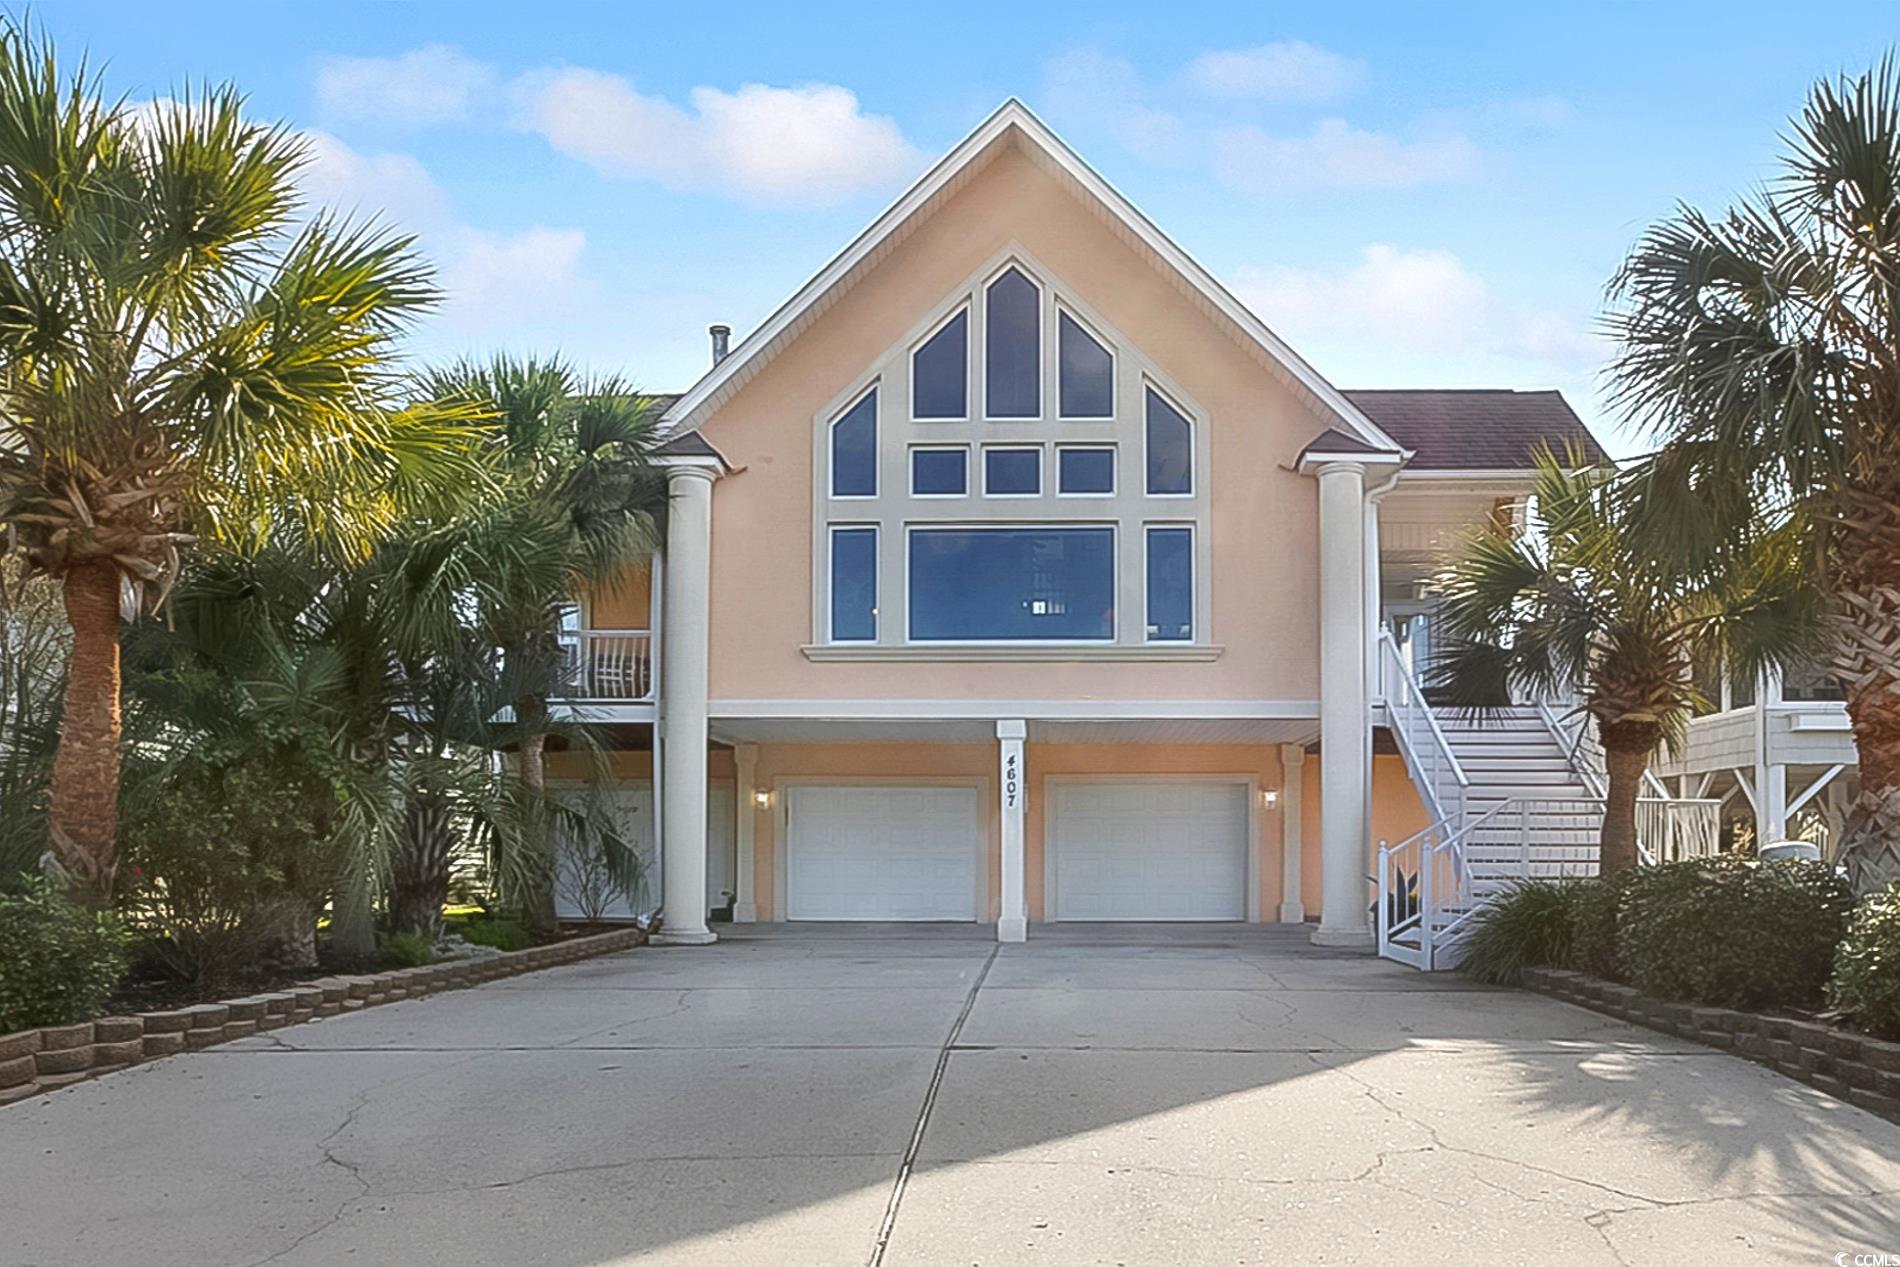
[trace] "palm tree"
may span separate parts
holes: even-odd
[[[485,363],[462,362],[426,376],[429,396],[492,416],[500,491],[443,534],[455,544],[456,564],[439,570],[440,583],[451,592],[473,596],[482,638],[500,650],[511,699],[516,769],[529,802],[550,808],[526,833],[532,856],[516,872],[529,880],[519,905],[529,927],[546,932],[555,921],[553,809],[546,796],[545,751],[556,724],[550,702],[569,688],[572,665],[560,641],[561,615],[584,593],[605,594],[621,583],[629,567],[649,558],[660,537],[665,504],[665,483],[651,460],[658,403],[617,379],[584,380],[563,361],[499,357]]]
[[[1679,462],[1702,467],[1705,487],[1735,490],[1713,508],[1660,497],[1651,500],[1673,531],[1694,536],[1680,521],[1691,515],[1720,532],[1765,499],[1783,509],[1809,534],[1827,599],[1825,661],[1844,692],[1859,754],[1860,791],[1844,834],[1842,858],[1861,887],[1900,877],[1900,71],[1891,57],[1861,76],[1816,84],[1788,139],[1779,180],[1716,217],[1687,207],[1647,231],[1613,282],[1616,390],[1622,402],[1669,440]]]
[[[252,549],[272,532],[296,531],[337,553],[358,555],[419,496],[481,477],[463,426],[440,407],[394,408],[393,340],[436,296],[408,238],[319,216],[301,217],[295,181],[308,149],[288,128],[247,122],[236,91],[216,87],[138,112],[102,98],[97,78],[62,71],[43,35],[0,23],[0,523],[30,569],[59,581],[73,637],[49,807],[49,843],[77,889],[102,903],[114,884],[121,737],[119,633],[123,612],[163,604],[189,547],[206,540]]]
[[[1442,645],[1427,672],[1451,705],[1481,712],[1520,698],[1574,693],[1595,725],[1606,759],[1607,788],[1598,864],[1604,874],[1637,865],[1635,811],[1645,770],[1659,743],[1678,737],[1701,699],[1687,667],[1698,660],[1722,657],[1740,673],[1801,654],[1814,630],[1814,590],[1806,583],[1798,539],[1788,529],[1757,529],[1718,560],[1693,573],[1655,552],[1634,525],[1626,491],[1610,471],[1584,469],[1575,453],[1565,462],[1541,454],[1534,491],[1535,521],[1525,533],[1492,526],[1472,537],[1439,580]]]

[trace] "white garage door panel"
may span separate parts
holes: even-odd
[[[797,920],[975,921],[977,868],[980,838],[978,791],[970,787],[848,786],[794,786],[788,790],[787,917]]]
[[[1146,920],[1244,920],[1247,912],[1248,787],[1237,783],[1119,783],[1111,784],[1051,784],[1050,801],[1056,917],[1060,921]]]

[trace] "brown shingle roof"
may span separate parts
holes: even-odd
[[[1388,435],[1415,454],[1409,469],[1504,470],[1530,468],[1534,452],[1546,445],[1561,456],[1567,442],[1576,444],[1586,462],[1607,461],[1607,454],[1557,390],[1523,391],[1508,389],[1354,389],[1342,393]]]

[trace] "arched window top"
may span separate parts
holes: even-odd
[[[1032,419],[1041,416],[1041,288],[1013,264],[987,286],[985,317],[986,416],[1001,419]]]
[[[873,497],[877,495],[878,431],[877,405],[878,389],[874,386],[832,422],[830,427],[831,495],[835,497]]]

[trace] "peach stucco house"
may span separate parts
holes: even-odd
[[[1116,920],[1311,921],[1318,941],[1369,943],[1377,845],[1414,837],[1486,794],[1484,771],[1408,674],[1430,632],[1422,580],[1456,532],[1513,509],[1539,443],[1596,445],[1554,391],[1340,391],[1018,104],[1003,106],[730,353],[716,328],[714,366],[664,414],[671,506],[666,552],[646,574],[582,606],[573,635],[584,683],[573,707],[613,735],[627,830],[657,845],[667,942],[710,941],[709,911],[738,920],[951,920],[993,924],[1000,939],[1020,940],[1045,922]],[[1533,717],[1505,756],[1553,795],[1585,792],[1550,729]]]

